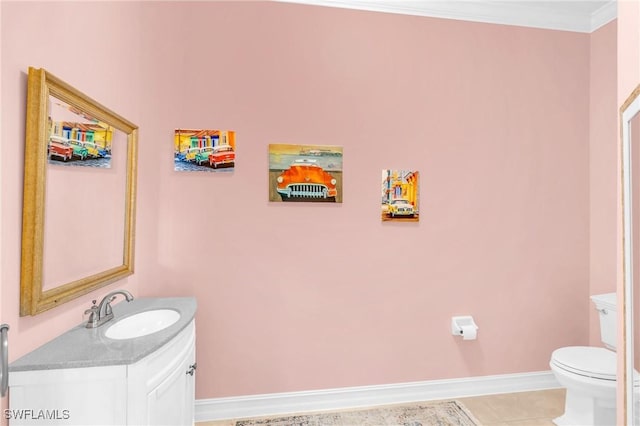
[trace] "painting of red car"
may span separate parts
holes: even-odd
[[[235,153],[233,149],[230,145],[219,145],[213,147],[213,151],[209,154],[208,159],[210,166],[215,169],[221,166],[229,167],[233,167],[235,164]]]
[[[281,173],[277,178],[277,192],[284,201],[316,201],[335,202],[337,193],[336,185],[337,181],[331,174],[327,172],[313,160],[307,159],[297,159],[291,164],[289,168]]]
[[[48,155],[50,159],[57,159],[66,162],[72,158],[73,154],[73,148],[67,143],[58,140],[50,139],[48,147]]]

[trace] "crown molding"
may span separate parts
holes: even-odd
[[[528,1],[456,0],[425,1],[408,0],[275,0],[282,2],[390,13],[487,23],[510,25],[577,32],[590,33],[617,17],[617,4],[615,0],[608,0],[606,4],[593,13],[585,13],[579,14],[562,8],[558,9],[551,9],[539,3]]]
[[[612,21],[617,19],[617,1],[608,1],[604,6],[592,13],[591,17],[590,28],[592,32]]]

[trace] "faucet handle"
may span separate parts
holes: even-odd
[[[92,306],[86,310],[84,311],[84,315],[91,314],[97,312],[98,307],[96,304],[97,301],[96,300],[92,300]]]
[[[83,319],[84,321],[84,315],[89,315],[86,326],[88,328],[95,328],[97,325],[99,318],[99,308],[96,304],[96,300],[91,301],[93,302],[92,306],[84,311]]]

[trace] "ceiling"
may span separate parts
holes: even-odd
[[[617,17],[616,0],[552,0],[546,1],[524,0],[363,0],[276,0],[285,2],[392,13],[501,24],[560,30],[590,33]]]

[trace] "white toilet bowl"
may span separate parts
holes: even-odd
[[[616,425],[616,353],[608,349],[597,347],[573,346],[558,349],[553,352],[550,363],[550,367],[559,383],[566,388],[566,394],[565,411],[563,415],[553,420],[557,426],[586,426],[590,425],[611,426]]]

